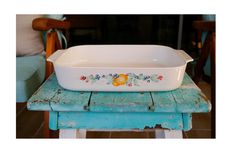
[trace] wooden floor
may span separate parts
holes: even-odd
[[[25,104],[18,104],[16,108],[16,138],[43,138],[43,128],[44,124],[43,119],[43,112],[37,111],[28,111]],[[183,137],[186,138],[211,138],[211,114],[209,113],[196,113],[198,114],[193,114],[193,126],[192,130],[183,133]],[[146,131],[141,131],[137,132],[125,131],[121,132],[115,131],[112,132],[108,131],[103,132],[101,131],[88,131],[87,136],[87,138],[155,138],[154,131],[148,130]],[[210,86],[208,83],[204,82],[200,82],[198,86],[202,89],[209,99],[211,98],[210,91]],[[58,132],[54,132],[53,135],[56,139],[58,136]]]

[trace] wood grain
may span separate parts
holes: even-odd
[[[151,96],[149,92],[93,92],[91,97],[90,104],[90,111],[99,112],[147,112],[152,105],[153,102],[152,101]]]
[[[68,21],[63,21],[54,19],[46,18],[37,18],[33,20],[32,25],[33,29],[41,31],[46,31],[52,29],[69,29],[70,27],[70,22]]]
[[[154,104],[154,112],[173,112],[183,113],[204,112],[209,112],[211,109],[211,104],[210,102],[201,91],[194,83],[186,73],[185,74],[184,79],[182,85],[177,89],[172,91],[160,92],[151,92]]]

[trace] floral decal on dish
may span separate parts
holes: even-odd
[[[105,80],[106,84],[109,85],[118,86],[122,86],[124,85],[129,87],[134,86],[139,86],[140,83],[143,82],[149,83],[154,82],[156,83],[163,80],[164,78],[162,75],[156,74],[147,75],[141,74],[138,75],[133,73],[121,74],[116,74],[118,73],[113,74],[109,73],[111,74],[105,75],[95,74],[94,76],[93,74],[86,76],[82,75],[80,78],[80,80],[85,82],[86,83],[90,83],[92,84],[102,80]]]

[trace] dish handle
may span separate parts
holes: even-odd
[[[56,61],[66,50],[58,50],[56,51],[51,55],[47,58],[47,61],[52,62],[52,63]]]
[[[194,61],[192,60],[194,59],[185,52],[186,51],[181,50],[176,50],[176,53],[182,58],[186,61],[186,63]]]

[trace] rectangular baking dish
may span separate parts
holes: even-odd
[[[65,50],[58,50],[46,59],[53,63],[58,82],[62,87],[69,90],[88,91],[164,91],[173,90],[177,88],[181,85],[184,75],[187,63],[193,60],[188,54],[181,50],[176,50],[166,46],[156,45],[84,45],[80,46],[76,46]]]

